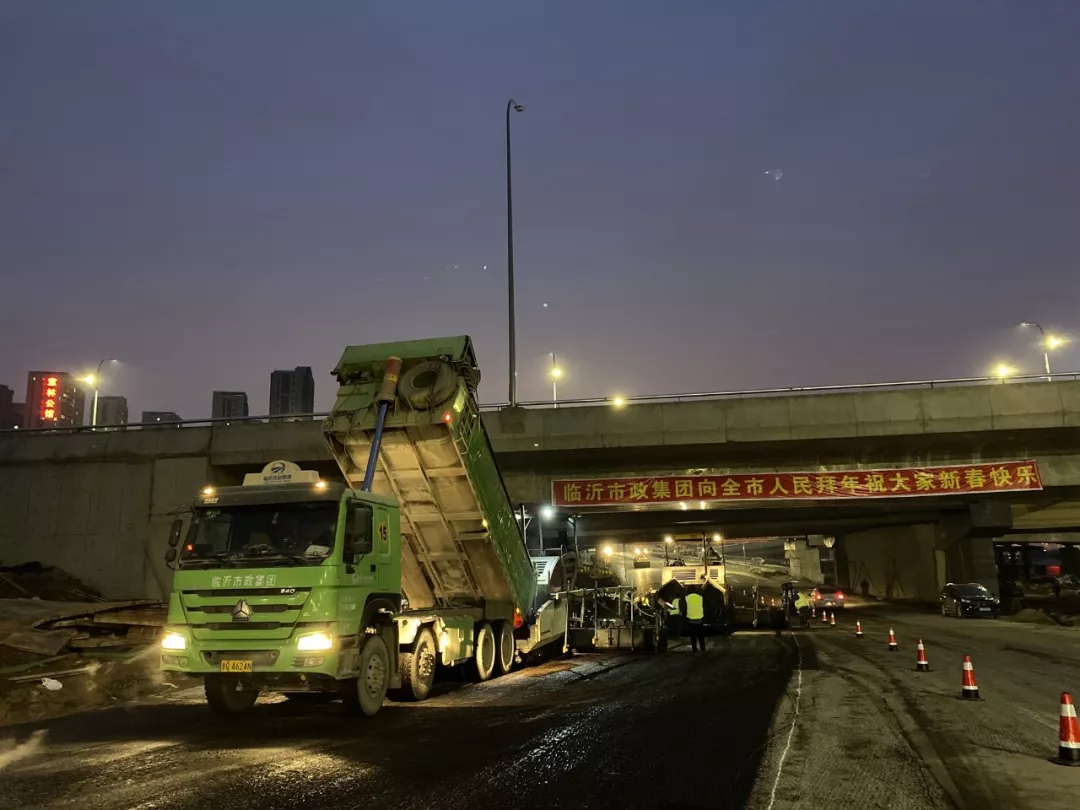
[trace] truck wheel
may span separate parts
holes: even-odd
[[[232,715],[244,713],[253,707],[259,694],[259,690],[243,684],[237,676],[211,674],[204,677],[204,689],[207,702],[213,712],[224,715]]]
[[[385,642],[379,635],[367,636],[360,653],[359,660],[359,678],[344,680],[341,685],[341,697],[348,713],[353,715],[370,717],[377,713],[381,707],[386,696],[390,673],[389,658]]]
[[[513,666],[516,649],[515,641],[513,635],[513,630],[509,622],[503,620],[495,623],[494,628],[497,652],[495,673],[500,676],[507,674]]]
[[[434,680],[438,656],[438,650],[434,634],[430,628],[424,627],[420,631],[410,651],[399,653],[399,672],[401,680],[401,688],[394,691],[393,698],[397,700],[410,701],[423,701],[428,697]]]
[[[471,679],[475,682],[482,682],[488,680],[492,675],[497,661],[495,636],[490,623],[482,622],[477,625],[475,643],[474,656],[469,665],[469,672]]]

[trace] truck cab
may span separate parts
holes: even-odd
[[[162,652],[162,669],[205,676],[207,701],[215,708],[236,712],[253,704],[260,689],[273,689],[290,694],[330,691],[344,693],[340,686],[359,677],[361,629],[382,627],[388,649],[394,644],[392,616],[401,610],[399,517],[397,503],[383,496],[351,490],[286,461],[274,461],[258,473],[246,475],[242,487],[205,487],[194,502],[189,528],[181,545],[179,526],[170,540],[181,547],[170,549],[176,567]],[[384,667],[384,682],[371,684],[375,692],[396,686],[389,681],[390,667]]]

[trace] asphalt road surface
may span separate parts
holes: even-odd
[[[1059,692],[1080,693],[1080,631],[975,621],[870,607],[858,610],[866,636],[853,638],[854,610],[838,617],[838,625],[777,634],[762,629],[711,641],[708,653],[694,656],[682,645],[664,655],[594,654],[542,664],[481,685],[445,683],[435,697],[421,704],[388,704],[377,717],[359,721],[343,716],[340,705],[300,706],[270,698],[245,719],[219,720],[209,715],[196,690],[175,690],[162,700],[5,730],[0,748],[0,807],[5,808],[406,808],[855,808],[1075,808],[1080,800],[1080,770],[1054,765]],[[958,699],[962,654],[971,653],[984,700],[975,704]],[[933,671],[914,672],[914,640],[923,637]],[[888,626],[896,629],[902,650],[886,652]]]

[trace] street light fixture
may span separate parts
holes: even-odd
[[[615,395],[611,400],[612,405],[616,408],[621,408],[625,406],[626,403],[625,398],[619,395]]]
[[[510,124],[511,112],[524,112],[524,107],[511,98],[506,105],[506,168],[508,280],[509,328],[509,403],[512,408],[517,406],[515,297],[514,271],[513,228],[511,166],[511,133]]]
[[[1044,366],[1048,381],[1052,380],[1049,358],[1049,351],[1060,347],[1065,342],[1061,338],[1053,335],[1047,336],[1042,326],[1035,322],[1022,322],[1020,326],[1035,328],[1040,332],[1042,346],[1044,350]]]
[[[101,369],[107,363],[115,363],[120,361],[112,358],[108,358],[100,361],[97,366],[95,373],[84,376],[81,380],[92,387],[93,392],[91,418],[91,427],[95,427],[97,423],[98,403],[101,378]]]
[[[994,370],[994,375],[1004,381],[1007,377],[1011,376],[1015,373],[1014,369],[1007,365],[1002,363],[997,365]]]
[[[541,508],[541,515],[543,519],[548,520],[552,519],[555,514],[555,510],[551,505],[546,505]]]

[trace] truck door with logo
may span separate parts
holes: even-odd
[[[376,504],[373,508],[374,513],[373,552],[371,556],[376,570],[375,589],[382,593],[400,593],[401,561],[399,514],[397,510]]]

